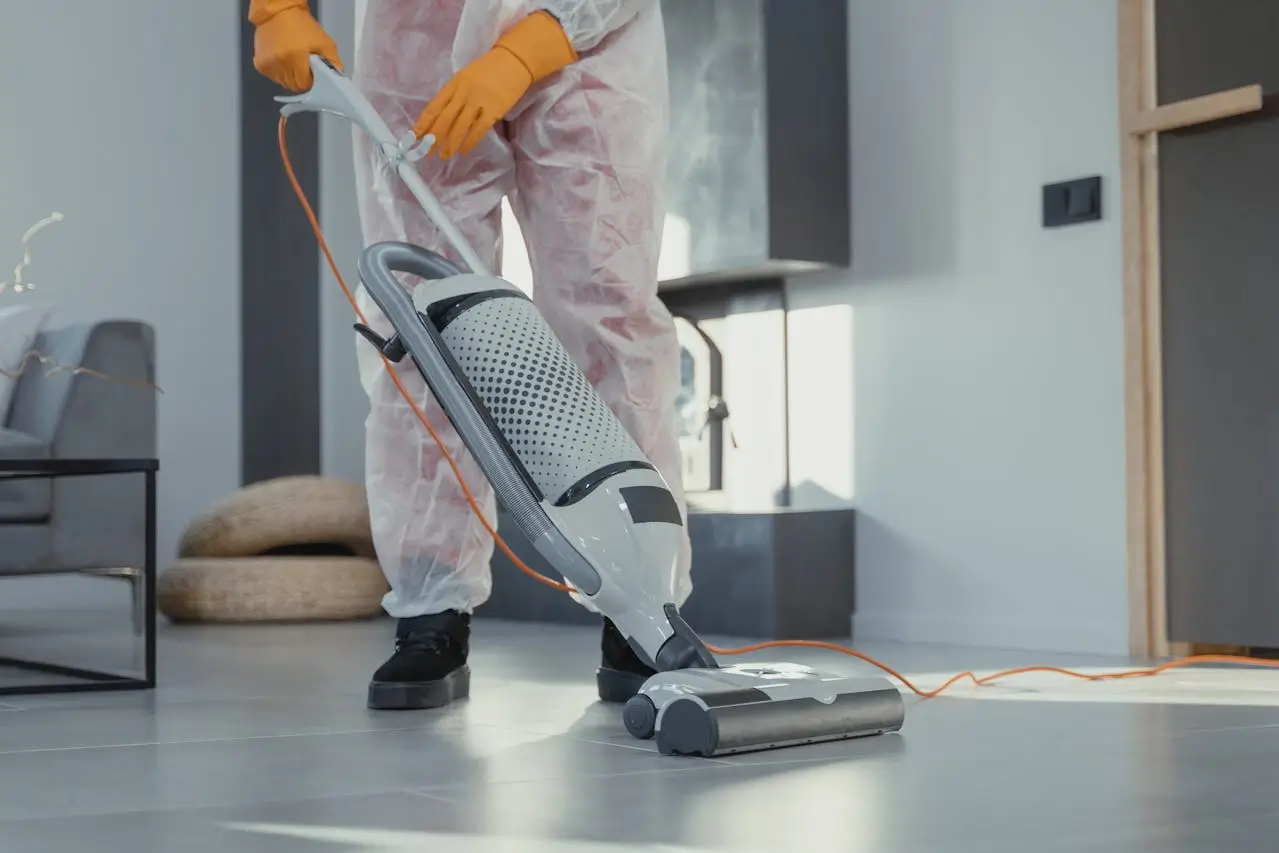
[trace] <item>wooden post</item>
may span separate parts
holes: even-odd
[[[1149,418],[1147,348],[1146,337],[1149,331],[1144,294],[1145,269],[1142,137],[1126,132],[1144,108],[1145,87],[1142,83],[1146,64],[1145,7],[1147,0],[1119,0],[1119,93],[1121,140],[1121,170],[1126,411],[1127,507],[1127,567],[1129,614],[1129,650],[1137,658],[1156,654],[1151,623],[1151,539],[1149,501],[1150,479]]]

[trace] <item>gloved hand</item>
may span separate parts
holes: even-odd
[[[278,84],[294,92],[309,90],[313,82],[313,76],[310,66],[310,55],[317,54],[341,70],[336,43],[323,29],[311,13],[307,0],[251,0],[248,18],[255,27],[254,52],[253,62],[256,70]]]
[[[467,154],[494,125],[511,111],[531,86],[577,60],[577,54],[557,19],[543,10],[525,17],[504,34],[491,50],[460,69],[419,115],[414,130],[418,140],[430,133],[436,139],[431,150],[447,161],[456,153]]]

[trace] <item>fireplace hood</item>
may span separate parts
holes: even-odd
[[[786,277],[814,270],[848,266],[851,261],[847,4],[838,0],[663,0],[671,91],[670,139],[666,183],[666,218],[659,275],[664,289],[716,282]]]

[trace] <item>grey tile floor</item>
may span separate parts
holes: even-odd
[[[893,851],[1248,851],[1274,850],[1279,824],[1279,673],[1186,673],[1112,687],[1031,678],[1005,688],[910,705],[905,731],[895,736],[713,760],[664,758],[623,733],[616,708],[595,703],[593,681],[598,633],[579,628],[480,622],[475,629],[473,699],[442,712],[376,715],[362,705],[366,678],[385,654],[392,625],[382,622],[330,626],[164,629],[161,638],[161,688],[153,693],[0,697],[0,853],[36,851],[364,851],[397,850],[497,851],[784,850]],[[934,684],[949,670],[1042,663],[1114,666],[1123,662],[916,647],[879,647],[867,650]],[[852,671],[855,661],[801,652],[787,657]]]

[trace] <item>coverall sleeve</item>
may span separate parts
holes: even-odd
[[[659,5],[660,0],[543,0],[535,7],[554,16],[560,23],[575,50],[579,53],[592,49],[609,34],[627,23],[647,7]]]

